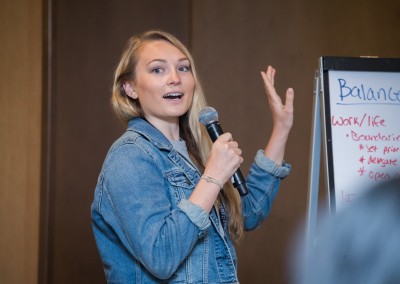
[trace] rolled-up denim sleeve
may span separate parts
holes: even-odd
[[[284,161],[280,166],[264,155],[264,150],[259,150],[256,155],[255,162],[251,165],[249,173],[246,179],[246,183],[249,189],[249,194],[243,197],[242,198],[242,212],[245,230],[251,230],[256,229],[269,214],[271,209],[272,204],[276,197],[279,189],[281,180],[288,176],[291,170],[291,166]]]
[[[183,199],[179,204],[178,206],[188,217],[199,229],[201,233],[205,231],[210,227],[211,223],[208,217],[210,216],[200,207],[201,206],[196,205],[189,200],[185,199]]]
[[[282,179],[288,176],[291,170],[291,165],[285,162],[282,163],[282,165],[279,165],[264,155],[264,151],[263,150],[259,150],[256,155],[255,160],[255,162],[260,168],[276,177],[282,178]]]

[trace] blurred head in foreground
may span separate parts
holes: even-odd
[[[400,177],[376,186],[357,199],[347,208],[332,216],[328,216],[323,222],[319,231],[316,244],[309,252],[309,260],[305,267],[306,277],[305,283],[310,284],[355,284],[359,283],[370,284],[400,283]]]

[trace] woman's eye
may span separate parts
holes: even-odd
[[[189,66],[180,66],[178,69],[178,70],[183,72],[187,72],[191,71],[191,67]]]
[[[158,67],[154,68],[150,71],[153,73],[159,74],[160,73],[163,71],[162,68]]]

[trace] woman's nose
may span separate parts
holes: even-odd
[[[172,71],[169,78],[169,84],[172,85],[178,85],[182,82],[181,81],[180,77],[177,71]]]

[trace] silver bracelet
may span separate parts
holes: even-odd
[[[215,184],[219,186],[220,189],[224,188],[223,187],[223,183],[220,181],[210,176],[203,174],[201,177],[202,180],[203,178],[206,182],[210,182]]]

